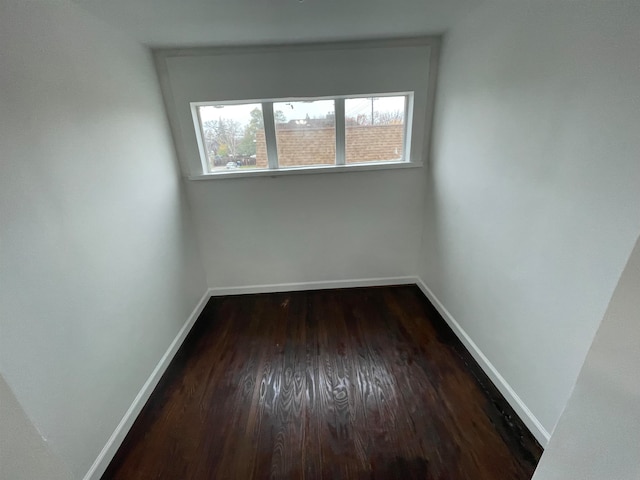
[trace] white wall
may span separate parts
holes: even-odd
[[[640,478],[640,460],[639,456],[640,436],[640,376],[637,369],[640,364],[640,303],[637,296],[640,291],[640,239],[634,249],[612,297],[611,301],[581,370],[574,389],[536,471],[534,480],[598,480],[602,479],[633,480]]]
[[[0,434],[0,478],[15,480],[32,480],[36,479],[63,480],[70,478],[70,474],[58,458],[50,450],[46,442],[39,434],[15,398],[2,376],[0,375]]]
[[[188,186],[210,287],[224,287],[388,277],[415,275],[421,225],[421,174],[406,170],[390,171],[304,175],[193,182]]]
[[[0,370],[27,415],[75,479],[85,474],[155,366],[207,288],[181,187],[153,63],[147,50],[66,3],[0,0],[0,227]]]
[[[188,181],[188,187],[210,287],[223,287],[416,275],[420,243],[425,175],[423,169],[340,173],[197,181]],[[415,91],[411,161],[421,163],[427,138],[428,90],[431,54],[437,42],[432,39],[423,39],[416,42],[380,42],[334,46],[305,46],[278,48],[158,51],[158,62],[185,175],[202,174],[189,102],[333,95],[380,92]]]
[[[487,2],[455,26],[445,39],[436,111],[433,162],[427,204],[422,257],[422,278],[548,431],[552,430],[567,400],[594,335],[640,229],[640,68],[640,8],[637,3],[613,1]]]

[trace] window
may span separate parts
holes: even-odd
[[[316,100],[314,101],[303,101],[281,102],[274,103],[277,152],[278,164],[279,168],[319,165],[336,165],[335,100]]]
[[[404,147],[406,104],[407,96],[390,96],[386,97],[369,97],[349,98],[345,99],[346,164],[368,162],[393,161],[402,161]]]
[[[198,115],[202,148],[201,152],[204,171],[213,172],[229,169],[266,167],[266,148],[262,104],[258,103],[251,104],[221,105],[207,105],[198,107],[197,113]],[[265,160],[263,165],[258,164],[256,156],[260,151]]]
[[[191,103],[192,111],[200,148],[202,166],[205,173],[232,172],[254,170],[288,170],[304,168],[321,168],[378,163],[397,163],[409,161],[407,118],[413,98],[413,93],[310,98],[276,99],[265,101]]]

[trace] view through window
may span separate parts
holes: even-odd
[[[312,98],[244,103],[193,104],[194,116],[201,139],[204,173],[275,168],[280,169],[406,161],[406,116],[411,93],[403,94],[325,98]],[[336,121],[336,115],[340,115],[340,121]]]
[[[401,161],[403,157],[405,126],[406,96],[401,96],[382,97],[349,98],[345,99],[346,160],[347,164],[366,162],[395,161]]]
[[[263,166],[257,164],[257,150],[266,151],[262,103],[255,104],[219,105],[200,106],[197,111],[200,120],[201,136],[204,149],[207,171],[212,172],[229,169],[266,167],[266,162]]]
[[[274,110],[283,115],[274,115],[275,122],[278,164],[280,168],[319,165],[334,165],[336,161],[335,100],[319,100],[317,101],[298,101],[274,103]]]

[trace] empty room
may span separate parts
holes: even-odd
[[[640,468],[640,4],[634,0],[236,0],[0,0],[0,480],[235,479],[638,480]]]

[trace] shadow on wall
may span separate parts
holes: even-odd
[[[4,479],[19,480],[45,479],[50,480],[67,480],[72,477],[63,464],[50,450],[46,442],[34,426],[21,407],[2,375],[0,376],[0,478]]]

